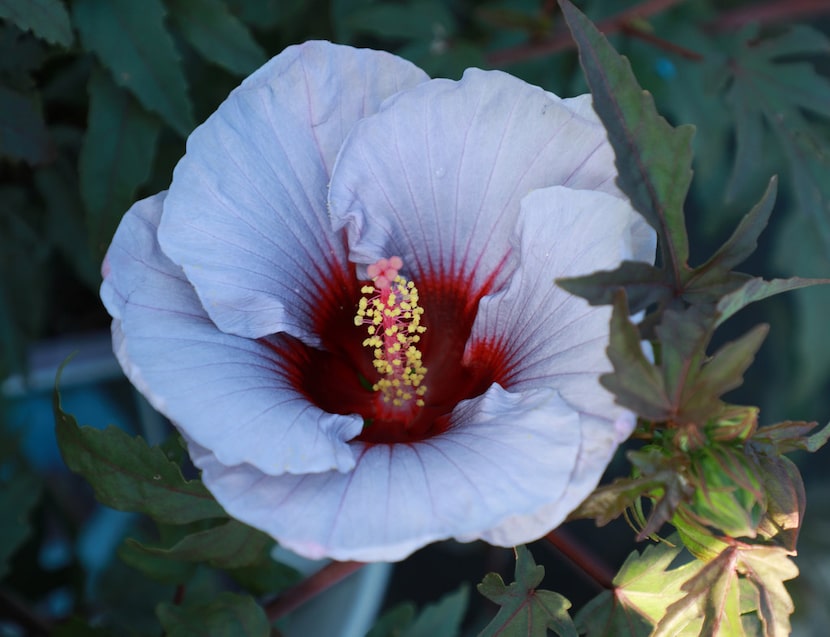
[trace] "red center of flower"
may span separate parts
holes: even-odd
[[[373,284],[359,286],[353,271],[330,276],[314,291],[316,324],[323,348],[311,348],[284,334],[268,341],[279,356],[275,363],[305,397],[326,412],[362,415],[365,425],[358,440],[375,443],[403,443],[422,440],[441,433],[449,427],[451,410],[461,401],[482,394],[494,381],[505,385],[511,370],[503,343],[479,342],[465,359],[464,354],[480,299],[491,290],[491,282],[472,290],[470,276],[421,276],[416,285],[398,274],[403,264],[398,257],[380,260],[367,269]]]

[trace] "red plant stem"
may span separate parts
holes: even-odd
[[[172,602],[175,605],[180,605],[184,602],[185,588],[184,584],[180,584],[175,587],[174,596]]]
[[[791,20],[809,15],[814,15],[830,12],[830,3],[826,0],[774,0],[764,3],[750,3],[725,12],[706,25],[714,31],[736,30],[749,23],[764,23]]]
[[[600,589],[610,590],[614,588],[613,579],[614,575],[608,567],[577,541],[573,537],[570,533],[559,527],[546,535],[545,539],[565,557],[590,578]]]
[[[568,30],[563,26],[550,38],[544,41],[525,44],[495,52],[488,56],[488,62],[495,66],[503,65],[544,56],[567,49],[573,48],[575,44]],[[660,13],[686,0],[646,0],[640,4],[625,10],[598,23],[597,28],[606,35],[620,31],[636,19],[642,19]]]
[[[657,36],[650,32],[635,27],[632,25],[628,24],[621,27],[622,32],[632,37],[636,37],[657,47],[682,57],[689,60],[698,62],[703,60],[704,56],[697,52],[680,46]]]
[[[343,562],[333,561],[303,581],[288,590],[273,601],[266,605],[265,610],[269,621],[273,622],[289,613],[309,600],[363,567],[366,563],[353,561]]]

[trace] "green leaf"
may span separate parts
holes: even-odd
[[[775,454],[782,454],[797,450],[802,450],[814,452],[823,447],[830,438],[830,423],[810,436],[806,434],[817,426],[817,422],[791,421],[786,421],[761,428],[752,436],[752,441],[755,445],[767,447]]]
[[[270,626],[264,611],[250,596],[221,592],[211,602],[187,604],[180,606],[169,603],[161,603],[156,608],[156,614],[165,632],[166,637],[192,637],[196,635],[203,637],[268,637],[270,633]]]
[[[60,0],[0,0],[0,19],[6,19],[14,24],[23,31],[31,31],[34,35],[51,43],[69,47],[73,41],[73,36],[68,13]]]
[[[91,76],[89,84],[90,102],[87,131],[84,137],[79,163],[81,195],[85,204],[90,240],[97,254],[103,255],[122,217],[134,200],[137,188],[148,178],[155,154],[160,125],[158,119],[148,113],[125,91],[116,86],[105,73],[97,69]]]
[[[791,598],[785,587],[783,582],[797,577],[799,571],[786,549],[780,547],[755,545],[745,547],[740,551],[738,569],[758,590],[760,598],[758,612],[768,637],[785,637],[791,634],[791,628],[789,617],[794,611],[794,606]]]
[[[114,634],[106,629],[98,627],[92,627],[84,621],[77,617],[73,617],[66,621],[63,621],[49,633],[49,637],[110,637]]]
[[[150,447],[139,437],[131,437],[121,429],[111,426],[104,430],[78,426],[75,418],[62,410],[57,385],[52,399],[56,421],[56,437],[64,459],[70,470],[83,476],[92,486],[99,501],[115,509],[145,513],[161,523],[184,524],[198,520],[228,517],[200,481],[184,479],[178,466],[168,460],[160,448]]]
[[[410,602],[404,602],[384,612],[372,628],[364,637],[401,637],[406,627],[412,624],[416,614],[416,607]]]
[[[41,483],[36,477],[27,473],[20,473],[8,482],[2,484],[0,491],[0,518],[3,522],[0,526],[0,580],[6,576],[10,569],[9,562],[16,551],[25,541],[31,532],[29,517],[31,512],[41,495]]]
[[[262,532],[252,528],[236,520],[231,519],[215,527],[187,535],[171,547],[157,547],[144,545],[132,539],[125,540],[127,544],[131,544],[136,548],[149,554],[171,560],[194,562],[206,562],[213,567],[232,569],[253,565],[274,543],[273,539]]]
[[[594,25],[567,0],[560,0],[561,8],[579,50],[580,59],[592,94],[594,108],[608,131],[609,140],[615,151],[619,173],[618,185],[631,200],[633,206],[658,233],[663,267],[670,272],[675,289],[682,289],[688,261],[688,240],[683,217],[683,206],[692,177],[691,164],[692,158],[691,141],[694,129],[690,126],[672,127],[656,111],[652,97],[639,86],[626,59],[619,55]]]
[[[734,195],[753,173],[766,128],[773,132],[789,161],[792,179],[799,205],[803,212],[811,216],[826,246],[830,245],[830,187],[826,176],[830,163],[828,159],[828,140],[817,134],[817,129],[804,115],[804,110],[830,117],[830,81],[814,70],[811,64],[794,58],[830,53],[830,43],[822,34],[807,26],[796,26],[783,33],[764,39],[758,39],[756,29],[746,30],[737,45],[732,45],[727,60],[713,58],[712,63],[731,71],[725,100],[731,106],[736,124],[737,153],[729,192]]]
[[[739,579],[736,570],[739,550],[730,546],[716,558],[703,566],[690,578],[682,584],[681,590],[686,594],[669,606],[663,618],[657,624],[653,637],[675,637],[684,629],[689,630],[689,624],[695,625],[696,629],[694,633],[708,637],[744,637],[741,619]],[[702,618],[702,626],[696,627]]]
[[[557,593],[536,589],[544,577],[544,567],[536,565],[527,547],[519,546],[516,551],[515,581],[507,586],[498,574],[488,573],[477,587],[480,593],[502,607],[496,616],[480,634],[479,637],[491,637],[496,635],[538,637],[546,637],[549,628],[562,637],[577,637],[576,629],[567,611],[571,605],[569,601]]]
[[[46,163],[54,156],[54,149],[35,99],[0,85],[0,157],[6,157],[15,160],[22,160],[31,165]]]
[[[613,581],[615,588],[611,591],[605,591],[588,603],[576,616],[575,620],[581,635],[586,633],[592,637],[646,637],[651,634],[652,628],[664,614],[669,605],[682,597],[681,586],[701,568],[701,562],[691,561],[669,571],[669,567],[680,554],[682,547],[675,535],[668,540],[649,546],[640,555],[636,550],[630,554]]]
[[[111,73],[116,83],[132,92],[145,108],[158,114],[181,135],[186,136],[194,126],[191,104],[187,94],[187,84],[178,54],[164,24],[165,9],[160,0],[144,0],[138,3],[131,0],[109,0],[103,3],[96,0],[75,0],[72,4],[72,16],[85,48],[95,53],[100,61]]]
[[[225,569],[236,582],[251,593],[257,595],[273,595],[281,592],[299,583],[303,578],[296,569],[276,561],[271,556],[270,550],[265,550],[260,556],[256,562],[250,565],[238,568]]]
[[[229,11],[227,6],[220,0],[170,0],[168,4],[173,22],[187,40],[204,58],[233,73],[242,76],[247,75],[266,62],[267,57],[264,51],[252,36],[247,27]]]
[[[401,632],[400,637],[456,637],[460,635],[461,625],[467,607],[469,595],[467,585],[462,585],[457,591],[445,595],[436,603],[425,606],[412,623]]]
[[[629,312],[624,293],[618,292],[615,297],[615,302],[611,319],[610,339],[607,351],[615,372],[601,375],[600,381],[603,386],[614,394],[618,403],[634,411],[643,418],[654,421],[661,421],[667,419],[671,413],[669,400],[659,371],[644,355],[638,330],[629,320]]]
[[[148,578],[157,582],[173,585],[181,585],[187,583],[193,576],[198,565],[191,562],[186,562],[171,560],[165,557],[146,552],[140,543],[128,538],[117,549],[118,556],[125,564],[138,571]]]
[[[797,277],[785,279],[775,279],[768,281],[761,278],[753,278],[749,280],[739,288],[721,298],[717,305],[718,316],[717,321],[718,325],[748,305],[755,302],[784,292],[801,288],[830,283],[830,279],[809,279]]]
[[[450,35],[455,31],[455,21],[444,3],[433,0],[416,0],[400,4],[380,3],[355,9],[344,21],[344,26],[351,31],[374,35],[385,39],[394,38],[409,40],[421,40],[432,41],[436,36],[436,30],[445,36]]]

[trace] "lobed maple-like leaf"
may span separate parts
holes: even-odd
[[[528,549],[519,545],[516,550],[515,581],[507,586],[497,573],[488,573],[477,587],[480,593],[501,607],[496,616],[480,634],[479,637],[513,636],[546,637],[549,629],[562,637],[577,637],[576,628],[567,611],[571,604],[567,599],[555,592],[536,589],[544,577],[544,567],[536,564]]]

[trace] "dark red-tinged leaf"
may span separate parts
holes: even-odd
[[[576,629],[567,611],[571,605],[569,601],[559,594],[549,591],[536,589],[544,577],[544,567],[536,565],[529,551],[523,546],[518,546],[516,552],[515,581],[508,586],[497,573],[488,573],[477,587],[480,593],[501,607],[497,615],[480,634],[479,637],[547,637],[549,628],[562,637],[577,637]]]
[[[666,420],[671,414],[669,400],[659,371],[644,355],[638,330],[629,320],[629,311],[624,294],[617,293],[611,319],[610,341],[607,351],[615,372],[602,375],[600,381],[604,387],[613,393],[618,403],[634,411],[643,418],[654,421]]]
[[[31,165],[46,163],[54,154],[54,149],[41,114],[34,98],[0,85],[0,156],[15,160],[21,160]]]
[[[671,282],[666,280],[665,271],[643,262],[625,261],[614,271],[602,271],[579,277],[557,279],[555,283],[569,292],[588,300],[591,305],[605,305],[613,303],[614,295],[621,288],[625,290],[631,312],[635,313],[645,309],[650,305],[669,299],[675,293]]]
[[[206,59],[237,75],[247,75],[266,62],[267,57],[264,51],[252,36],[246,25],[230,12],[225,3],[220,0],[169,0],[168,5],[173,22],[190,44]]]
[[[800,528],[804,518],[806,496],[803,481],[797,466],[785,456],[761,454],[757,457],[767,503],[767,508],[758,527],[758,534],[791,552],[795,552]]]
[[[233,569],[252,565],[259,560],[264,552],[274,544],[273,539],[261,532],[234,520],[229,520],[217,526],[187,535],[170,547],[147,546],[131,539],[126,540],[132,547],[151,555],[171,560],[191,562],[205,562],[214,567]]]
[[[38,37],[48,42],[66,47],[70,46],[73,41],[73,35],[68,14],[64,5],[60,0],[0,0],[0,19],[5,19],[14,24],[23,31],[30,31]]]
[[[808,436],[807,434],[818,426],[816,422],[794,421],[786,421],[761,428],[752,436],[752,442],[759,446],[766,447],[776,454],[782,454],[797,450],[802,450],[814,452],[824,446],[830,437],[830,423],[818,431]]]
[[[158,114],[181,135],[187,135],[194,126],[191,103],[187,93],[187,86],[179,55],[165,25],[165,8],[160,0],[110,0],[103,2],[96,0],[75,0],[72,4],[72,16],[85,48],[95,53],[102,65],[108,69],[116,83],[132,92],[146,109]]]
[[[264,611],[250,596],[221,592],[210,602],[187,603],[183,605],[176,605],[172,603],[161,603],[156,608],[156,614],[165,632],[166,637],[192,637],[197,635],[201,637],[269,637],[271,631],[269,623]]]
[[[608,131],[609,139],[617,156],[618,185],[658,234],[663,267],[669,271],[674,288],[680,290],[687,274],[688,242],[682,208],[692,177],[691,163],[692,157],[691,141],[694,129],[690,126],[672,127],[656,111],[652,96],[640,88],[626,59],[618,54],[594,25],[567,0],[560,0],[560,6],[579,50],[580,59],[593,97],[594,108]]]
[[[90,104],[87,130],[83,141],[79,163],[81,195],[86,209],[90,241],[95,251],[102,256],[121,218],[134,200],[137,188],[148,178],[155,154],[160,127],[160,121],[145,110],[124,90],[115,85],[103,71],[95,70],[89,81]]]
[[[693,560],[671,570],[670,566],[680,553],[682,546],[676,536],[648,547],[641,554],[635,551],[630,554],[613,581],[615,588],[599,595],[580,610],[575,619],[579,632],[594,637],[646,637],[651,635],[652,628],[664,615],[668,606],[682,597],[681,586],[702,567],[702,563]]]
[[[76,419],[62,410],[57,386],[52,397],[56,423],[56,437],[64,459],[70,470],[83,476],[92,486],[99,501],[115,509],[145,513],[161,523],[184,524],[199,520],[228,517],[200,481],[184,479],[178,466],[169,460],[159,447],[150,447],[139,437],[132,437],[122,430],[112,426],[104,430],[78,426]]]
[[[786,279],[775,279],[767,281],[761,278],[752,278],[747,281],[739,288],[721,298],[717,304],[718,317],[716,321],[718,325],[751,303],[788,291],[811,286],[830,283],[830,279],[811,279],[795,277]]]

